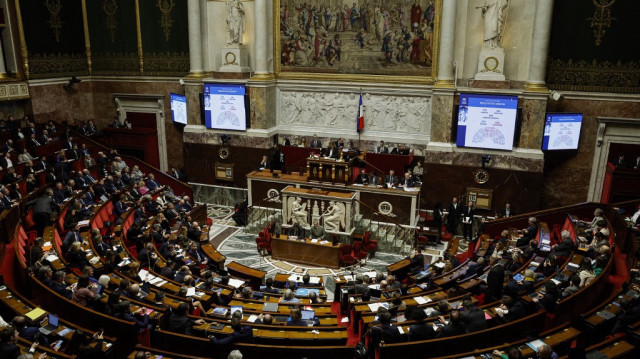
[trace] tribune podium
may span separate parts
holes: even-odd
[[[325,230],[330,233],[335,234],[351,235],[354,230],[354,218],[356,211],[356,193],[352,192],[336,192],[319,189],[313,189],[297,188],[293,186],[288,186],[281,191],[282,199],[283,227],[287,228],[297,222],[302,228],[309,229],[314,220],[318,220],[320,225],[324,226]]]
[[[317,156],[310,156],[307,160],[307,182],[324,183],[331,183],[337,185],[345,185],[350,184],[351,176],[350,176],[352,165],[354,161],[353,158],[347,161],[321,157]]]

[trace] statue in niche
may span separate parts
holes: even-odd
[[[484,20],[484,42],[483,47],[493,49],[501,46],[504,18],[504,9],[509,5],[508,0],[484,0],[484,5],[477,8],[482,10],[482,16]]]
[[[325,213],[323,213],[324,222],[325,230],[333,232],[339,232],[341,227],[345,227],[345,204],[333,201],[330,201],[329,207]]]
[[[242,40],[243,34],[245,30],[245,14],[244,7],[241,0],[226,0],[227,10],[227,17],[226,21],[228,26],[228,36],[227,45],[242,45]]]

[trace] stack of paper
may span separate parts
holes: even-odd
[[[233,288],[238,288],[244,284],[245,283],[244,281],[232,278],[230,279],[229,280],[229,285],[235,287]]]
[[[424,297],[419,296],[414,298],[415,300],[419,305],[426,304],[427,302]]]
[[[312,277],[311,276],[309,283],[312,284],[319,284],[321,279],[320,277],[314,277],[316,276]]]

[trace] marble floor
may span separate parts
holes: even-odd
[[[354,267],[335,269],[310,266],[279,260],[274,260],[269,256],[260,256],[255,243],[256,233],[244,233],[243,227],[238,227],[231,218],[233,207],[208,204],[208,215],[214,221],[210,229],[210,241],[227,259],[227,263],[234,261],[241,264],[266,271],[268,278],[278,273],[297,274],[305,274],[324,277],[325,286],[331,291],[333,284],[332,276],[340,274],[361,273],[375,271],[386,272],[386,266],[402,259],[401,255],[377,251],[374,258],[370,258],[366,262]],[[435,261],[442,253],[445,245],[441,245],[436,248],[431,248],[425,251],[425,255]]]

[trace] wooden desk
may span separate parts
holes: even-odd
[[[230,274],[236,277],[247,280],[250,285],[254,290],[258,290],[267,272],[249,267],[233,261],[227,265],[227,269]]]
[[[342,243],[334,246],[330,243],[325,244],[317,243],[312,243],[311,239],[297,240],[289,240],[287,235],[280,238],[272,238],[272,258],[323,267],[340,268],[339,253]]]

